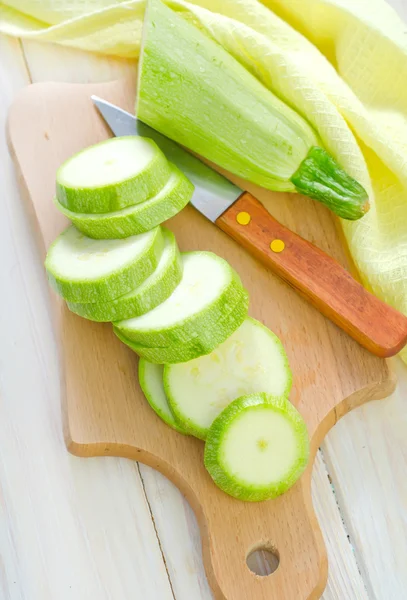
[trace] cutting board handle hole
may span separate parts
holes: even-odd
[[[277,549],[263,544],[256,547],[250,551],[246,558],[246,562],[249,569],[255,574],[261,576],[268,576],[275,572],[278,568],[280,563],[280,557]]]

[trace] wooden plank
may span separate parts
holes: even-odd
[[[0,394],[1,408],[0,431],[0,554],[2,558],[0,573],[0,596],[6,600],[68,600],[75,596],[78,600],[122,598],[134,598],[135,593],[143,598],[172,600],[173,595],[141,482],[135,465],[129,461],[114,459],[79,460],[67,454],[63,440],[60,413],[60,384],[56,358],[56,349],[49,316],[49,294],[32,233],[32,226],[20,197],[4,134],[4,126],[8,107],[17,91],[30,82],[18,41],[0,37],[0,116],[0,179],[2,183],[2,200],[0,204],[0,253],[2,257],[0,273],[0,322],[1,332],[0,355]]]
[[[147,493],[166,558],[174,589],[178,597],[190,597],[191,581],[187,581],[185,577],[185,554],[189,555],[189,550],[180,552],[175,555],[173,548],[173,530],[185,530],[188,523],[183,503],[177,491],[164,480],[159,481],[159,475],[151,472],[145,478]],[[337,510],[330,486],[327,478],[320,478],[317,485],[319,499],[324,498],[322,505],[328,504],[333,510]],[[344,552],[355,573],[357,572],[351,548],[346,542],[339,547],[335,538],[331,543],[330,553],[337,554],[339,563],[341,559],[341,553]],[[45,60],[42,56],[38,44],[35,59],[28,53],[27,61],[40,77],[51,79],[44,71]],[[341,590],[345,586],[345,591],[349,591],[349,583],[345,585],[346,579],[341,574],[334,571],[331,575],[332,582],[331,589]],[[186,538],[186,542],[193,550],[194,554],[193,563],[197,563],[195,556],[199,557],[199,549],[196,542],[198,537],[195,529],[192,543]],[[342,541],[347,539],[340,519],[337,512],[336,527],[335,532],[340,532]],[[81,81],[88,79],[83,68],[84,60],[81,58],[82,70],[79,76]],[[361,580],[356,577],[356,590],[364,589]],[[327,524],[331,524],[331,513],[327,512]],[[179,515],[174,523],[172,517],[173,513]],[[154,493],[156,489],[161,489],[158,498]],[[171,490],[163,497],[163,491]],[[202,598],[207,592],[207,588],[204,589]],[[353,597],[359,597],[357,590]],[[202,571],[199,576],[201,581]],[[200,593],[195,589],[195,594]],[[150,475],[153,483],[149,480]]]
[[[189,504],[176,487],[164,475],[145,465],[139,464],[140,470],[165,559],[172,584],[174,595],[177,600],[211,600],[213,596],[207,580],[202,560],[201,539],[197,522],[194,514]]]
[[[407,417],[405,405],[407,394],[407,367],[398,359],[393,359],[394,365],[399,381],[399,387],[389,399],[371,403],[344,417],[331,432],[323,445],[324,453],[351,541],[355,549],[356,557],[366,583],[370,600],[400,600],[405,597],[407,588],[407,483]]]
[[[364,582],[361,575],[344,526],[333,489],[330,483],[330,477],[324,459],[323,452],[319,450],[315,462],[313,472],[312,493],[315,511],[321,525],[327,549],[329,565],[329,573],[327,586],[323,596],[323,600],[369,600]],[[330,487],[326,486],[327,481]]]
[[[407,21],[407,0],[387,0],[388,3],[394,8],[401,18],[405,21]]]

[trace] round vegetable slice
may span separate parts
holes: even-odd
[[[246,501],[260,501],[279,496],[290,488],[298,479],[306,467],[309,455],[309,439],[305,422],[293,405],[284,398],[276,398],[264,392],[240,397],[229,405],[214,421],[209,431],[205,446],[204,462],[207,470],[218,487],[231,496]]]
[[[183,269],[183,276],[180,283],[169,298],[150,312],[135,318],[114,323],[118,330],[127,338],[139,344],[150,347],[167,347],[173,344],[188,343],[197,333],[205,330],[209,333],[215,328],[216,324],[235,304],[242,292],[243,287],[238,275],[225,260],[210,252],[190,252],[182,253]],[[228,332],[224,339],[232,332]]]
[[[164,370],[164,386],[171,409],[177,419],[189,433],[201,439],[206,439],[210,427],[213,421],[228,404],[240,396],[265,391],[275,396],[288,397],[292,383],[292,376],[287,357],[281,342],[275,334],[255,319],[248,317],[240,327],[224,342],[208,355],[197,358],[187,363],[167,365]]]
[[[163,238],[160,228],[122,240],[96,240],[86,237],[72,225],[60,234],[50,247],[46,258],[45,265],[50,283],[55,290],[66,300],[72,302],[100,302],[112,300],[130,291],[143,282],[153,272],[157,265],[163,249]]]
[[[155,195],[145,201],[119,211],[103,214],[96,214],[76,213],[65,208],[55,199],[56,204],[60,211],[64,213],[81,232],[90,237],[97,239],[112,239],[123,238],[150,230],[172,217],[185,207],[192,196],[194,186],[187,178],[175,165],[171,165],[171,174],[163,188]]]
[[[184,429],[177,422],[169,407],[163,385],[163,366],[151,363],[143,359],[140,359],[138,373],[140,386],[147,400],[151,407],[162,420],[168,425],[180,433],[187,435]]]
[[[56,195],[60,204],[71,211],[81,213],[106,213],[137,204],[157,194],[167,181],[170,175],[170,167],[164,155],[153,140],[137,136],[128,136],[113,138],[89,147],[74,155],[59,167],[56,177]]]
[[[193,344],[195,343],[175,345],[170,347],[152,348],[140,345],[128,339],[115,327],[112,328],[116,336],[133,351],[143,358],[152,363],[161,365],[169,363],[183,362],[202,355],[202,349],[198,344]]]
[[[178,344],[174,344],[168,347],[164,347],[152,348],[138,344],[127,338],[114,326],[114,332],[118,338],[140,356],[151,362],[161,364],[171,364],[189,361],[193,359],[209,353],[227,337],[233,333],[241,324],[247,316],[249,297],[245,289],[242,298],[237,306],[222,319],[218,322],[218,326],[208,331],[202,331],[191,338],[189,342]]]
[[[68,302],[68,306],[71,311],[85,318],[96,321],[103,322],[125,319],[146,313],[156,307],[170,296],[182,278],[182,264],[179,250],[173,233],[163,228],[164,248],[156,268],[153,272],[140,286],[110,302],[76,303]]]

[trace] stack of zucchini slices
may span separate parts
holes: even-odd
[[[242,500],[257,501],[277,496],[293,485],[306,467],[309,451],[308,436],[304,421],[288,400],[292,378],[285,351],[279,339],[263,325],[248,316],[249,295],[235,270],[223,259],[211,252],[197,251],[180,253],[175,236],[161,224],[176,214],[190,201],[194,187],[182,172],[168,161],[156,144],[150,139],[132,136],[112,139],[86,149],[66,161],[58,170],[55,204],[73,223],[49,247],[45,264],[50,284],[63,297],[71,311],[93,321],[112,322],[115,335],[141,357],[139,364],[140,384],[149,404],[161,419],[178,432],[205,440],[205,465],[216,484],[227,493]]]

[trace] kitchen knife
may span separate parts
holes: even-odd
[[[344,269],[340,264],[325,253],[284,226],[271,216],[258,200],[232,183],[177,144],[120,108],[96,96],[92,96],[92,100],[115,136],[139,135],[153,139],[169,160],[178,166],[194,184],[195,188],[191,203],[198,211],[229,235],[304,296],[322,313],[372,353],[382,357],[389,357],[400,351],[407,342],[407,318],[371,294]]]

